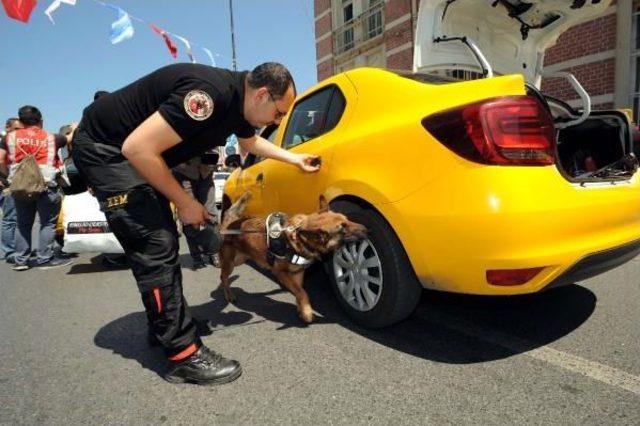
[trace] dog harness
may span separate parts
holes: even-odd
[[[293,232],[301,225],[285,227],[284,225],[288,217],[285,213],[279,212],[275,212],[268,216],[265,223],[266,227],[267,255],[267,260],[270,266],[273,266],[276,258],[298,266],[307,266],[313,262],[297,254],[290,248],[284,231]]]

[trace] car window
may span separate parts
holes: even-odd
[[[294,108],[289,119],[283,142],[282,147],[286,149],[293,147],[324,134],[333,129],[337,124],[341,116],[345,106],[345,98],[336,87],[332,86],[321,90],[307,97],[294,106]]]
[[[324,133],[326,133],[334,128],[338,123],[341,117],[344,110],[346,104],[346,100],[342,94],[339,90],[335,90],[335,91],[331,99],[327,114],[327,118]]]
[[[275,139],[277,135],[278,126],[272,125],[267,128],[262,135],[262,137],[263,137],[273,143],[274,143]]]

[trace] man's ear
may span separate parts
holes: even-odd
[[[257,89],[256,89],[255,93],[256,97],[264,97],[268,96],[269,92],[269,89],[265,86],[264,86]]]
[[[323,213],[329,211],[329,206],[325,197],[323,196],[325,195],[320,195],[319,200],[319,213]]]

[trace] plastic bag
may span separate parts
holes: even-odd
[[[83,253],[87,252],[110,253],[124,253],[122,247],[114,235],[110,230],[104,214],[100,209],[97,199],[88,192],[84,192],[79,194],[66,196],[63,199],[61,211],[64,234],[64,243],[63,250],[68,253]]]

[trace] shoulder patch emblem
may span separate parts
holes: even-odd
[[[193,90],[188,92],[184,99],[184,107],[187,114],[193,119],[199,121],[205,120],[212,115],[214,107],[214,103],[210,95],[204,91],[200,90]]]

